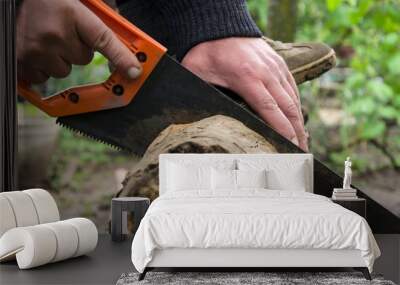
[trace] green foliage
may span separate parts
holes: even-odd
[[[336,10],[342,3],[342,0],[326,0],[326,4],[328,11],[332,12]]]
[[[72,132],[64,128],[61,128],[59,138],[58,147],[56,152],[52,159],[51,166],[49,170],[49,182],[52,189],[59,189],[68,188],[72,191],[80,191],[84,183],[90,179],[90,178],[96,170],[107,165],[125,163],[131,159],[131,156],[112,148],[109,146]],[[66,176],[70,175],[71,177],[66,182]]]
[[[247,1],[248,5],[248,7],[251,13],[253,18],[257,23],[260,28],[264,31],[266,30],[267,22],[267,17],[268,13],[267,6],[268,0],[249,0],[251,1]]]
[[[333,19],[328,20],[328,28],[339,32],[340,38],[327,37],[327,40],[337,40],[331,44],[340,47],[346,45],[354,49],[354,55],[349,59],[348,66],[352,69],[352,74],[345,81],[343,85],[343,93],[338,95],[343,101],[345,110],[357,120],[351,130],[352,135],[351,142],[359,142],[354,147],[364,142],[368,143],[373,142],[373,146],[381,148],[385,155],[399,157],[400,145],[391,143],[390,138],[398,129],[400,122],[400,105],[398,104],[400,96],[400,82],[398,78],[400,70],[400,34],[400,13],[393,13],[400,10],[400,1],[346,1],[326,16],[338,17],[346,15],[342,21],[337,21]],[[396,162],[393,167],[399,167]]]
[[[344,157],[348,154],[355,154],[360,147],[370,149],[377,149],[394,168],[400,167],[400,79],[400,0],[300,0],[298,4],[298,14],[297,41],[314,41],[325,42],[336,49],[340,67],[350,71],[339,80],[328,73],[323,80],[340,84],[335,93],[335,97],[345,111],[348,117],[352,118],[352,123],[342,123],[339,132],[341,143],[340,147],[331,145],[327,142],[324,150],[318,149],[322,156],[328,158],[331,164],[341,166]],[[313,104],[312,111],[317,112],[319,107],[326,104],[323,92],[318,88],[320,83],[314,83],[301,87],[303,97],[313,97],[310,101],[317,100],[317,104]],[[264,11],[261,1],[249,0],[249,6],[253,14],[258,15]],[[257,15],[258,23],[265,32],[267,23]],[[355,165],[367,171],[371,164],[361,162]],[[314,140],[326,140],[321,137],[314,137]],[[310,116],[312,120],[318,120],[318,116]],[[314,121],[309,123],[316,125],[319,123]]]
[[[113,150],[109,146],[102,143],[99,143],[83,136],[74,133],[62,127],[60,134],[59,150],[62,154],[64,156],[77,158],[80,162],[85,163],[95,162],[98,163],[106,163],[108,160],[108,153]]]
[[[50,117],[33,105],[32,104],[24,103],[19,102],[17,105],[19,116],[22,117],[32,118],[51,119]]]
[[[108,67],[108,63],[105,57],[100,54],[96,52],[92,61],[89,65],[85,66],[73,66],[71,73],[67,78],[63,79],[58,79],[50,78],[47,84],[47,90],[48,95],[53,94],[71,87],[76,86],[87,84],[97,83],[105,80],[110,74]]]

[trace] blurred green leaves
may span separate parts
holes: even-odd
[[[400,38],[399,34],[400,28],[400,1],[383,0],[377,1],[359,1],[344,1],[338,10],[350,10],[350,21],[351,25],[345,26],[341,24],[336,25],[333,18],[329,22],[334,29],[343,29],[342,38],[330,43],[337,47],[347,46],[354,50],[354,54],[349,59],[348,65],[352,70],[352,75],[344,80],[343,86],[345,93],[350,95],[339,97],[343,98],[343,105],[348,114],[356,119],[352,134],[352,140],[361,143],[372,143],[375,147],[379,146],[385,156],[397,157],[397,162],[400,155],[400,145],[392,138],[399,134],[400,118],[400,82],[399,78],[400,72]]]
[[[342,4],[342,0],[326,0],[326,5],[329,11],[332,12],[336,10],[337,10],[338,7]]]
[[[370,119],[372,120],[367,120],[361,124],[361,129],[360,136],[361,138],[366,140],[375,139],[380,137],[385,134],[384,133],[386,129],[386,126],[384,122],[377,120],[376,120]]]
[[[387,67],[390,73],[395,76],[400,75],[400,51],[399,53],[394,55],[388,59]],[[400,50],[400,47],[399,48]]]
[[[321,131],[322,124],[316,115],[310,115],[311,120],[309,124],[315,127],[316,133],[311,133],[314,140],[315,150],[323,157],[327,157],[333,165],[342,166],[342,160],[346,155],[354,153],[361,148],[369,153],[371,149],[375,149],[388,158],[394,168],[400,165],[393,165],[394,161],[400,162],[400,9],[400,0],[327,0],[323,1],[307,0],[298,1],[298,12],[297,41],[301,42],[314,41],[324,42],[335,48],[337,53],[339,70],[335,73],[328,73],[323,82],[335,85],[334,100],[345,112],[350,121],[342,122],[336,135],[341,138],[327,139],[323,137],[329,130]],[[326,107],[327,101],[319,84],[315,82],[301,87],[303,97],[310,97],[309,93],[313,94],[312,98],[308,100],[313,112],[318,113],[318,108]],[[265,7],[255,7],[261,4],[260,0],[248,0],[253,14],[265,13]],[[265,32],[267,23],[259,21],[259,25]],[[355,164],[361,167],[373,167],[367,163]]]
[[[110,74],[108,67],[108,63],[107,59],[100,54],[96,52],[92,61],[89,65],[85,66],[73,66],[71,74],[66,78],[62,79],[58,79],[50,78],[47,83],[47,95],[54,94],[71,87],[76,86],[97,83],[101,82],[108,78]]]
[[[83,163],[95,162],[100,163],[106,163],[108,160],[108,153],[114,150],[107,145],[92,140],[81,135],[76,134],[62,127],[60,134],[60,138],[59,151],[62,156],[76,157],[80,161]]]

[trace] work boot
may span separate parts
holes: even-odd
[[[336,63],[335,51],[325,44],[321,43],[283,43],[279,41],[274,41],[266,37],[262,37],[285,61],[297,84],[298,85],[302,83],[316,78],[334,67]]]

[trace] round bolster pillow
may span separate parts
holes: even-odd
[[[0,262],[16,257],[18,265],[20,269],[26,269],[86,254],[95,249],[97,244],[98,234],[97,230],[92,221],[82,218],[75,218],[73,219],[32,226],[14,228],[6,232],[0,239]]]
[[[59,221],[60,219],[59,211],[56,203],[54,199],[48,191],[41,189],[30,189],[22,191],[22,192],[29,195],[34,204],[37,215],[38,216],[39,224],[49,223],[52,222]]]
[[[80,256],[92,251],[96,248],[98,240],[98,232],[96,227],[94,223],[88,219],[82,218],[75,218],[63,221],[74,227],[78,235],[78,245],[76,250],[73,256],[74,257]]]
[[[29,195],[20,191],[14,191],[10,192],[5,192],[1,193],[1,196],[7,199],[11,207],[13,212],[13,216],[15,220],[17,227],[31,226],[39,223],[37,214],[32,200]]]
[[[4,197],[0,195],[0,237],[8,230],[17,227],[16,222],[12,208],[10,202]]]
[[[60,217],[57,205],[50,193],[42,189],[28,189],[30,190],[5,192],[0,193],[0,237],[8,230],[15,227],[20,227],[31,226],[44,223],[59,221]]]

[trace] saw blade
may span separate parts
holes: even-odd
[[[248,127],[263,136],[281,152],[302,152],[299,148],[276,132],[241,103],[236,101],[207,83],[186,69],[168,55],[164,55],[149,77],[131,102],[127,106],[113,109],[62,117],[58,118],[57,123],[84,134],[93,139],[109,144],[138,155],[143,155],[148,146],[159,134],[163,130],[171,124],[191,123],[215,115],[225,115],[237,119]]]

